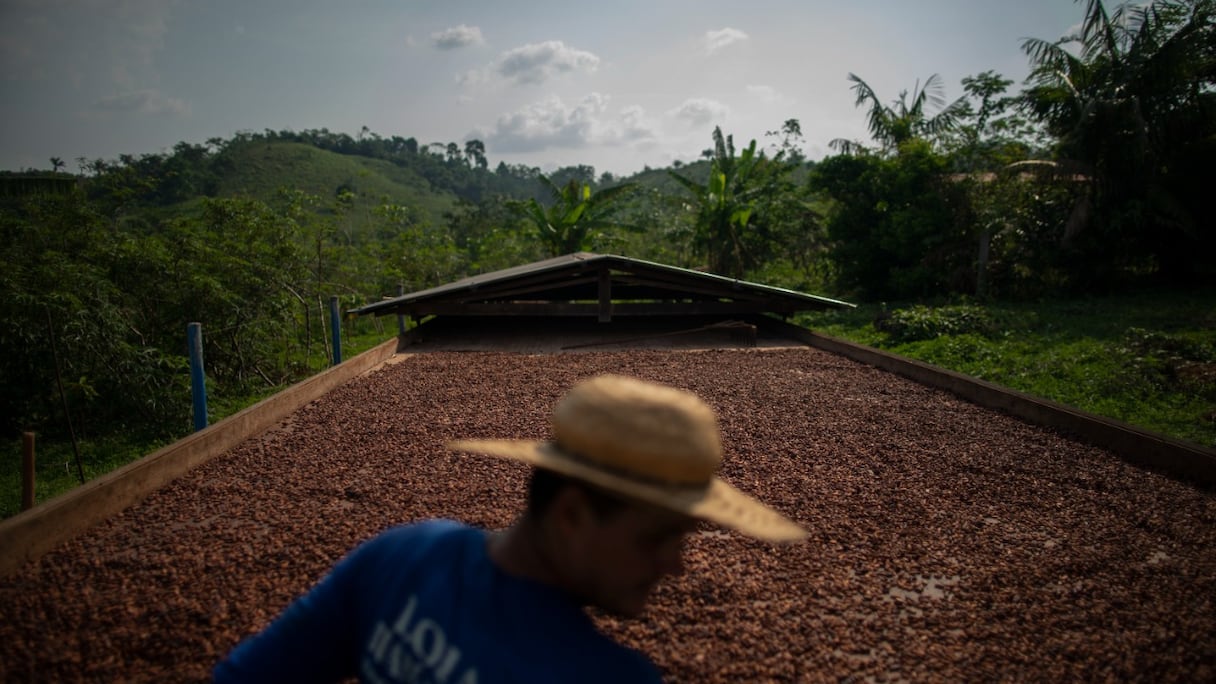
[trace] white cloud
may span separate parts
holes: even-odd
[[[475,87],[484,84],[490,80],[490,73],[486,70],[472,69],[456,76],[456,81],[459,85],[467,87]]]
[[[108,96],[94,102],[90,109],[95,112],[112,113],[132,112],[149,115],[189,116],[190,112],[189,106],[183,99],[167,97],[155,90],[139,90]]]
[[[538,84],[556,75],[575,71],[594,72],[599,66],[600,58],[592,53],[575,49],[566,45],[561,41],[547,41],[542,43],[525,45],[503,53],[492,69],[503,77],[521,84]]]
[[[711,54],[719,50],[735,43],[743,41],[749,38],[748,34],[740,30],[732,28],[722,28],[724,29],[713,31],[708,31],[704,37],[704,42],[707,54]]]
[[[488,148],[499,154],[524,153],[559,148],[574,149],[592,146],[614,146],[647,142],[655,139],[656,135],[642,108],[637,106],[624,107],[615,118],[608,114],[608,96],[593,92],[573,106],[568,106],[557,96],[550,97],[511,113],[500,116],[491,131],[479,131],[474,135],[485,140]]]
[[[730,111],[726,105],[711,99],[703,98],[692,98],[687,100],[678,107],[668,112],[671,116],[688,122],[694,125],[704,125],[712,122],[720,124]]]
[[[652,140],[657,137],[652,125],[648,122],[643,108],[635,105],[621,109],[620,118],[621,125],[620,132],[620,139],[627,142]]]
[[[483,44],[484,41],[479,27],[472,27],[461,24],[456,26],[431,34],[432,43],[437,49],[448,50]]]
[[[790,102],[790,98],[771,86],[759,84],[755,84],[746,86],[746,91],[749,97],[764,104],[780,104]]]
[[[499,153],[533,152],[549,148],[575,148],[588,144],[595,136],[598,125],[598,118],[603,112],[606,98],[594,92],[574,107],[567,107],[559,97],[553,96],[532,104],[515,112],[500,116],[496,122],[494,129],[484,136],[488,147]]]

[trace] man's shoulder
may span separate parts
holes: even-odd
[[[449,536],[482,535],[483,530],[455,520],[445,519],[428,519],[394,526],[383,531],[376,537],[405,538],[411,538],[421,540],[431,540]]]
[[[602,653],[583,658],[575,666],[575,674],[579,680],[590,683],[630,682],[656,684],[662,682],[660,673],[654,663],[642,652],[613,641],[611,648]],[[587,663],[595,663],[590,670]]]

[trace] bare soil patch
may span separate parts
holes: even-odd
[[[0,681],[206,681],[213,663],[243,637],[259,629],[357,543],[391,525],[439,515],[489,527],[507,526],[522,503],[525,467],[444,450],[448,439],[504,436],[545,438],[551,404],[575,381],[607,371],[678,385],[699,394],[719,412],[727,455],[723,477],[803,523],[812,533],[806,544],[768,545],[705,525],[688,543],[686,573],[659,586],[651,611],[633,622],[598,617],[605,630],[650,654],[671,682],[1210,680],[1216,677],[1216,495],[1126,464],[1106,452],[822,351],[802,349],[696,351],[642,350],[561,354],[446,352],[416,354],[344,385],[294,414],[289,424],[242,444],[0,582]]]

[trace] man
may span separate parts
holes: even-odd
[[[492,534],[451,521],[430,521],[394,528],[359,547],[261,633],[240,644],[215,670],[215,681],[336,681],[355,676],[366,682],[427,682],[461,684],[500,682],[657,682],[659,672],[645,657],[608,639],[597,630],[583,607],[595,606],[625,617],[639,614],[660,578],[681,572],[682,542],[699,520],[709,520],[768,541],[793,541],[806,536],[800,526],[715,477],[722,451],[713,410],[691,393],[622,376],[602,376],[576,385],[554,406],[552,441],[484,440],[454,442],[449,448],[523,461],[534,466],[526,510],[509,529]]]

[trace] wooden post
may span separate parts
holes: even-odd
[[[332,336],[332,365],[336,366],[340,364],[342,359],[341,346],[341,321],[339,309],[339,296],[331,296],[330,301],[331,334]]]
[[[598,322],[605,323],[611,321],[612,317],[611,275],[608,265],[602,265],[598,274]]]
[[[35,432],[23,432],[22,488],[22,497],[21,510],[27,510],[33,507],[35,502]]]
[[[399,313],[397,315],[398,330],[399,336],[404,336],[407,328],[406,323],[405,316]],[[397,294],[399,298],[404,296],[404,284],[399,283],[397,289]]]
[[[324,347],[323,356],[331,356],[332,352],[331,348],[330,339],[325,336],[324,331],[326,313],[322,295],[319,292],[316,297],[318,308],[318,326],[321,339]]]

